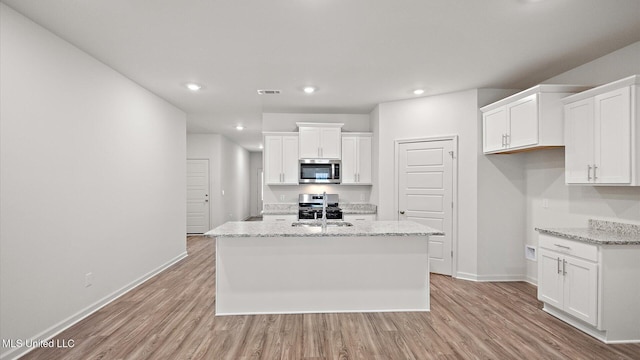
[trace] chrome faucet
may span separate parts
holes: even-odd
[[[322,229],[325,230],[326,230],[327,224],[327,195],[325,190],[323,193],[322,218]]]

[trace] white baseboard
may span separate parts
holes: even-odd
[[[459,279],[478,282],[504,282],[523,281],[530,282],[526,275],[523,274],[519,275],[479,275],[470,273],[458,272],[455,277]]]
[[[48,340],[52,338],[117,299],[173,265],[188,256],[186,251],[160,266],[110,294],[81,310],[75,314],[63,320],[49,328],[34,336],[30,339],[35,343]],[[23,347],[17,347],[0,356],[0,360],[18,359],[20,357],[35,349],[35,347],[29,348]]]

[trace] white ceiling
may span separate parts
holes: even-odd
[[[378,103],[415,97],[411,91],[424,87],[426,96],[474,88],[525,88],[608,53],[640,40],[640,0],[233,0],[1,0],[6,4],[102,61],[106,64],[188,113],[188,132],[221,133],[250,150],[257,150],[261,140],[261,113],[266,112],[333,113],[369,113]],[[190,81],[201,83],[206,87],[196,94],[182,86]],[[259,96],[256,89],[282,89],[282,95]],[[320,90],[311,96],[300,91],[304,85],[314,85]],[[242,132],[235,130],[236,123],[247,126]]]

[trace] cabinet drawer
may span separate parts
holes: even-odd
[[[263,215],[263,221],[270,222],[294,222],[298,220],[298,216],[296,215]]]
[[[539,247],[544,248],[565,254],[596,262],[598,261],[598,248],[596,245],[584,243],[576,241],[541,234],[539,237]]]

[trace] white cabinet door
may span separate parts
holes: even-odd
[[[282,145],[283,139],[281,136],[265,136],[264,161],[264,174],[265,184],[269,185],[282,183],[283,178],[282,168],[283,166],[283,149]]]
[[[358,183],[363,184],[372,184],[372,138],[368,136],[363,136],[358,139]]]
[[[507,128],[507,114],[506,107],[501,107],[483,114],[483,152],[489,152],[502,150],[505,146],[505,139]]]
[[[596,139],[594,152],[596,169],[594,171],[595,182],[612,184],[617,183],[623,184],[631,182],[631,102],[630,87],[625,87],[595,97],[595,129]]]
[[[306,127],[300,127],[299,130],[299,159],[314,159],[321,158],[320,149],[321,146],[320,141],[320,128]]]
[[[568,104],[565,107],[564,113],[565,119],[565,182],[568,184],[585,184],[592,181],[594,144],[594,101],[592,97],[584,100]]]
[[[506,134],[506,144],[508,148],[515,148],[534,145],[538,144],[539,134],[538,99],[538,94],[532,94],[507,106],[508,129]]]
[[[562,258],[560,254],[544,249],[539,249],[538,266],[538,299],[557,308],[562,309],[564,300],[563,297],[563,293],[564,281],[562,273]]]
[[[598,291],[597,287],[598,281],[598,268],[596,263],[591,262],[567,256],[563,261],[564,283],[564,311],[592,325],[597,325],[597,305]]]
[[[341,155],[341,129],[334,127],[329,127],[327,128],[320,128],[320,148],[321,158],[326,159],[340,159]]]
[[[341,184],[356,184],[357,172],[358,172],[357,165],[358,138],[354,136],[342,136],[342,155]]]
[[[264,164],[264,172],[265,184],[270,185],[298,185],[298,136],[294,135],[265,135]]]
[[[298,144],[299,146],[298,136],[283,136],[282,141],[282,161],[283,183],[288,184],[297,185],[299,180],[298,171],[299,171],[298,152]]]

